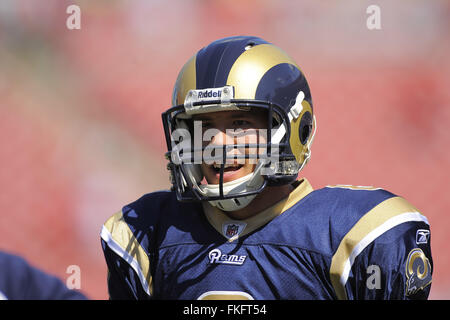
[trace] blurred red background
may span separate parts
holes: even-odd
[[[240,34],[260,36],[284,49],[298,62],[308,79],[312,92],[317,122],[317,133],[312,149],[312,160],[302,173],[316,189],[332,184],[371,185],[387,189],[410,200],[431,222],[434,272],[430,299],[450,299],[450,255],[448,250],[449,202],[447,195],[450,159],[450,60],[450,3],[446,1],[348,1],[344,3],[321,1],[205,1],[144,1],[69,1],[53,0],[44,2],[4,0],[0,8],[0,249],[20,254],[33,264],[65,280],[68,265],[79,265],[81,270],[81,289],[92,299],[107,299],[106,270],[98,236],[103,222],[124,205],[149,192],[169,187],[164,158],[165,147],[160,115],[169,106],[173,84],[180,68],[194,52],[215,39]],[[381,30],[369,30],[366,25],[368,4],[380,5],[381,13]],[[66,7],[75,3],[81,8],[81,30],[68,30]]]

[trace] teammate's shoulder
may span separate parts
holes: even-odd
[[[59,278],[54,275],[45,272],[29,263],[26,259],[19,255],[3,251],[0,251],[0,270],[2,270],[0,278],[0,300],[9,299],[15,300],[20,299],[45,300],[54,299],[58,300],[73,299],[87,299],[83,294],[75,290],[69,290]]]
[[[0,251],[0,269],[4,271],[9,269],[11,270],[15,270],[15,273],[16,272],[22,269],[26,269],[28,268],[28,264],[25,259],[20,256],[2,251]]]

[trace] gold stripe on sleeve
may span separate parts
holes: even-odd
[[[151,295],[153,294],[152,281],[149,257],[133,234],[127,223],[124,221],[122,212],[118,212],[111,217],[105,222],[104,227],[109,233],[113,243],[107,243],[116,253],[120,253],[122,258],[126,260],[137,273],[145,290]]]
[[[417,209],[404,199],[400,197],[392,197],[380,203],[363,216],[350,230],[342,239],[338,248],[332,258],[330,270],[330,276],[333,287],[339,299],[347,299],[347,295],[345,289],[345,283],[348,277],[348,273],[356,254],[377,237],[400,223],[409,221],[420,220],[426,221],[426,218],[420,215]],[[403,215],[403,217],[398,216]]]

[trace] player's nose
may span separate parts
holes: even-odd
[[[236,142],[236,136],[231,132],[233,131],[228,130],[225,128],[217,128],[217,129],[212,136],[210,142],[210,144],[218,146],[235,144]]]

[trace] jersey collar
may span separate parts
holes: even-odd
[[[251,232],[264,225],[279,215],[286,211],[314,190],[307,179],[304,178],[296,181],[297,187],[285,198],[268,208],[247,219],[239,220],[234,220],[227,216],[224,212],[213,206],[206,201],[202,202],[204,214],[211,225],[223,236],[230,242],[231,242]]]

